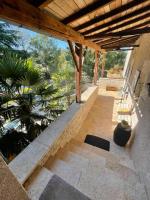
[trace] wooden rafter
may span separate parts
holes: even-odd
[[[131,41],[135,42],[138,38],[140,36],[130,36],[132,37],[127,37],[119,39],[117,38],[112,38],[115,40],[110,39],[112,40],[109,39],[106,43],[100,44],[103,49],[103,45],[104,46],[114,45],[118,43]]]
[[[133,0],[133,1],[126,4],[113,10],[111,10],[111,11],[97,17],[93,19],[78,26],[74,28],[77,31],[82,29],[87,28],[87,27],[100,22],[101,21],[105,20],[109,18],[119,14],[125,11],[141,4],[144,2],[149,1],[147,0]]]
[[[129,44],[120,45],[122,44],[118,45],[107,47],[103,47],[106,49],[115,49],[129,47],[135,47],[133,48],[138,47],[139,47],[139,45]]]
[[[96,43],[100,45],[100,46],[111,43],[115,41],[118,41],[119,39],[123,39],[123,37],[119,38],[114,38],[112,37],[108,39],[105,38],[105,40],[101,39],[103,40],[98,40]]]
[[[28,0],[28,2],[35,6],[40,8],[44,8],[45,7],[53,1],[55,0]]]
[[[128,44],[133,43],[131,44],[135,43],[138,38],[133,38],[135,39],[128,39],[124,40],[116,41],[115,42],[104,45],[100,46],[103,48],[103,47],[107,47],[120,44]]]
[[[78,42],[84,45],[94,49],[96,50],[100,50],[100,46],[90,41],[85,39],[82,35],[75,31],[71,28],[70,27],[63,24],[38,8],[35,7],[30,4],[24,0],[1,0],[0,7],[0,18],[3,19],[16,23],[43,33],[57,37],[63,39]]]
[[[145,6],[143,9],[143,7],[128,14],[115,19],[103,24],[90,29],[82,33],[84,35],[86,35],[92,33],[101,29],[106,28],[109,26],[116,25],[114,24],[119,23],[125,20],[129,20],[127,19],[134,17],[138,15],[146,12],[150,10],[150,4],[149,6]]]
[[[130,28],[125,30],[111,33],[102,34],[98,34],[90,36],[88,36],[85,38],[92,39],[96,39],[109,37],[113,36],[111,37],[118,37],[132,35],[130,36],[135,35],[137,35],[146,33],[150,33],[150,27],[146,27],[138,29],[130,30]],[[150,24],[150,21],[145,22],[143,23],[144,25],[142,26],[149,24]]]
[[[104,6],[105,6],[111,2],[115,0],[99,0],[101,1],[97,1],[79,10],[78,12],[74,13],[71,15],[62,20],[62,23],[67,24],[72,22],[86,15],[91,13],[96,10]]]
[[[121,49],[123,48],[119,48],[115,49],[107,49],[107,52],[114,51],[131,51],[135,49],[133,48],[127,48]]]
[[[112,27],[104,31],[100,32],[100,33],[104,33],[102,34],[106,33],[116,30],[120,28],[123,28],[130,25],[134,25],[131,27],[130,26],[130,30],[135,28],[134,23],[139,22],[145,19],[150,18],[150,12],[147,13],[143,15],[130,20],[123,23],[115,26],[116,27]],[[138,23],[138,27],[140,27],[140,24],[141,24],[142,27],[142,23],[141,22],[139,25]]]

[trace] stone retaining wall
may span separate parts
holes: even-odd
[[[26,148],[11,162],[10,162],[9,166],[11,170],[17,178],[22,185],[35,169],[38,165],[44,165],[44,164],[51,155],[53,155],[62,147],[72,138],[78,134],[79,130],[83,123],[96,98],[97,96],[98,91],[98,87],[93,86],[87,89],[82,95],[82,103],[81,104],[73,103],[68,110],[61,115],[58,119],[58,120],[53,123],[41,134]]]

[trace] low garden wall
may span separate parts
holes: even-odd
[[[10,162],[9,167],[14,174],[17,178],[20,183],[23,184],[32,173],[38,165],[44,165],[44,164],[51,155],[55,155],[57,151],[73,138],[77,134],[94,102],[97,96],[98,91],[98,87],[94,86],[93,87],[89,87],[82,95],[82,102],[81,104],[73,103],[67,111],[65,112],[53,123],[42,133],[26,148],[12,161]]]
[[[120,90],[122,88],[124,81],[124,79],[120,78],[121,79],[117,78],[100,78],[98,82],[98,83],[100,87],[100,88],[105,89],[107,88],[105,87],[114,87],[118,90]]]

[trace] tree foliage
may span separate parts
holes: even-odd
[[[18,46],[19,39],[20,39],[18,35],[17,31],[10,29],[10,25],[8,23],[0,22],[0,51],[8,49],[13,49],[13,48]]]
[[[34,37],[33,37],[30,42],[30,48],[31,54],[33,58],[37,63],[47,70],[47,72],[48,72],[52,73],[57,71],[58,65],[58,59],[60,52],[60,51],[55,44],[53,39],[50,38],[46,36],[42,35],[38,35]]]
[[[94,70],[93,72],[95,60],[94,53],[95,52],[93,52],[89,49],[88,48],[86,54],[83,67],[83,71],[87,74],[90,79],[92,80],[93,78]]]
[[[126,56],[126,52],[120,51],[110,51],[112,52],[107,52],[106,57],[105,69],[107,69],[107,70],[111,68],[112,68],[117,65],[118,66],[123,67],[124,65],[125,60]]]

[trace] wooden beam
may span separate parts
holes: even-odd
[[[28,2],[32,4],[32,5],[36,7],[43,8],[45,7],[53,1],[55,0],[27,0]]]
[[[143,27],[145,28],[130,30],[126,30],[112,33],[102,34],[97,34],[94,36],[95,35],[91,36],[87,36],[88,39],[96,39],[110,37],[110,36],[114,37],[118,37],[132,35],[137,35],[146,33],[150,33],[150,27]],[[150,21],[148,21],[142,24],[146,24],[145,25],[150,23]]]
[[[122,37],[120,38],[115,38],[111,37],[111,38],[103,40],[102,38],[102,40],[98,40],[97,44],[101,45],[100,46],[111,43],[111,42],[118,41],[120,39],[122,39]]]
[[[107,52],[114,51],[130,51],[134,50],[134,48],[130,48],[122,49],[118,48],[120,49],[108,49]]]
[[[150,12],[148,13],[146,13],[146,14],[139,17],[137,17],[131,20],[125,22],[114,27],[112,27],[104,31],[103,31],[99,33],[104,33],[102,34],[106,33],[116,30],[120,28],[124,28],[126,26],[132,25],[134,26],[130,27],[130,30],[135,28],[135,26],[133,24],[137,22],[141,22],[139,21],[143,22],[141,21],[148,18],[150,18]],[[140,27],[140,24],[138,24],[138,27]]]
[[[150,9],[150,4],[149,6],[145,6],[143,9],[143,7],[128,14],[115,19],[101,25],[95,27],[83,32],[82,34],[85,35],[92,33],[96,31],[98,31],[104,28],[107,28],[109,26],[116,25],[116,23],[119,23],[125,20],[129,20],[128,19],[136,16],[145,12],[149,11]]]
[[[103,45],[102,48],[113,46],[125,44],[134,44],[135,43],[137,39],[127,39],[129,40],[121,41],[117,41],[119,42],[115,41],[117,42],[111,44]]]
[[[138,39],[139,36],[137,35],[133,36],[124,37],[114,38],[110,38],[101,42],[100,42],[96,44],[100,44],[100,46],[107,45],[115,44],[115,43],[126,40],[130,39],[134,39],[132,40],[136,39],[134,40]]]
[[[101,0],[99,1],[95,1],[95,2],[90,4],[83,8],[78,11],[79,12],[74,13],[62,20],[62,23],[67,24],[68,24],[74,21],[79,19],[80,18],[81,18],[86,15],[89,14],[102,7],[105,6],[111,2],[115,0]]]
[[[84,45],[94,49],[96,50],[100,50],[100,47],[96,44],[90,41],[84,39],[83,35],[82,35],[75,31],[71,28],[70,27],[63,24],[57,20],[52,17],[48,14],[40,9],[33,6],[24,0],[1,0],[0,7],[0,18],[26,27],[30,29],[44,33],[48,35],[54,36],[59,38],[73,41],[78,42]]]
[[[98,23],[109,18],[119,14],[127,10],[137,6],[147,1],[148,0],[133,0],[133,1],[119,7],[115,9],[111,10],[111,11],[97,17],[93,18],[93,19],[78,26],[74,28],[77,31],[88,27],[89,26],[94,25],[92,24]]]
[[[118,45],[114,46],[104,47],[106,50],[109,49],[116,49],[121,48],[132,47],[136,48],[134,47],[139,47],[139,45],[130,44],[132,45],[128,44],[123,44],[125,45]]]
[[[132,37],[127,37],[119,39],[114,38],[116,39],[113,41],[114,40],[109,40],[107,43],[101,44],[102,49],[104,45],[105,46],[116,45],[118,43],[132,41],[136,41],[137,40],[139,36],[130,36]]]
[[[46,0],[38,7],[40,8],[44,8],[50,4],[50,3],[54,1],[55,0]]]

